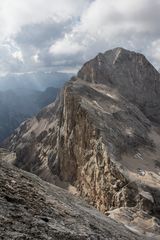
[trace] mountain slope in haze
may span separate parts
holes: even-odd
[[[61,88],[64,84],[71,76],[71,74],[58,72],[52,72],[54,71],[46,72],[40,71],[38,72],[25,73],[15,74],[8,74],[4,76],[0,76],[0,142],[13,133],[13,132],[19,125],[21,123],[25,120],[38,113],[40,109],[54,101],[56,97],[59,88]]]
[[[37,114],[40,110],[41,109],[55,100],[57,95],[58,89],[52,87],[48,87],[45,91],[39,91],[23,89],[3,91],[0,92],[0,141],[4,140],[7,137],[13,133],[13,132],[19,125],[21,123],[35,114]]]
[[[43,179],[57,184],[58,180],[74,185],[79,193],[93,205],[101,211],[120,221],[142,233],[149,235],[157,234],[160,238],[160,168],[160,89],[160,75],[143,55],[120,48],[116,48],[99,55],[85,64],[79,72],[77,76],[73,78],[66,84],[57,101],[44,108],[37,116],[27,121],[20,126],[7,142],[8,147],[16,152],[17,158],[14,165],[38,175]]]
[[[10,165],[9,163],[12,159],[11,154],[0,150],[0,238],[4,240],[20,240],[24,239],[31,240],[86,240],[115,240],[119,239],[124,240],[143,240],[144,238],[139,236],[135,233],[133,233],[122,225],[105,216],[84,202],[84,201],[73,196],[66,191],[62,189],[43,181],[34,175],[22,171]]]

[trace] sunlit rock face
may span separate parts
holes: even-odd
[[[132,222],[131,227],[133,225],[144,231],[159,234],[158,220],[159,216],[160,203],[159,196],[160,179],[159,175],[160,169],[160,162],[159,158],[160,150],[160,107],[159,103],[160,97],[160,75],[146,59],[143,55],[125,50],[120,48],[116,48],[98,56],[84,65],[76,77],[71,79],[65,86],[56,102],[48,106],[35,117],[21,125],[8,141],[8,146],[17,153],[16,166],[39,175],[43,179],[59,184],[70,184],[75,186],[80,195],[87,199],[90,203],[103,212],[123,222],[123,218],[118,218],[118,213],[112,212],[116,209],[121,209],[120,214],[123,215],[124,211],[128,211],[128,216],[132,215],[133,220],[126,220],[126,222]],[[147,214],[145,219],[143,215],[135,219],[142,219],[146,224],[143,228],[140,221],[134,220],[137,213],[143,211]],[[153,222],[152,227],[148,228],[147,221]],[[157,219],[154,223],[153,217]]]

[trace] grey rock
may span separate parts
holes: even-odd
[[[99,83],[103,84],[108,85],[117,90],[121,95],[125,97],[130,101],[138,106],[145,114],[149,119],[159,122],[160,118],[160,108],[159,104],[160,98],[160,74],[149,62],[142,54],[131,52],[122,48],[117,48],[108,51],[103,54],[99,54],[96,58],[86,63],[78,73],[78,77],[92,83]]]
[[[66,191],[53,185],[43,181],[38,177],[18,169],[12,166],[7,162],[2,162],[2,156],[0,156],[0,239],[5,240],[82,240],[119,240],[117,239],[126,240],[143,240],[144,238],[139,236],[115,221],[98,212],[98,211],[84,202],[84,201],[73,196]]]

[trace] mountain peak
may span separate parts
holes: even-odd
[[[160,90],[160,74],[149,62],[142,54],[131,51],[119,47],[114,49],[106,51],[104,54],[100,53],[96,57],[85,64],[78,73],[78,77],[88,82],[96,84],[103,84],[113,88],[118,91],[121,95],[142,109],[144,109],[143,112],[147,113],[147,117],[150,113],[153,118],[153,109],[151,109],[151,106],[157,106],[157,96],[159,100],[160,98],[159,94]]]
[[[100,71],[104,71],[104,69],[107,71],[114,71],[116,67],[114,66],[117,62],[117,65],[123,65],[121,64],[128,65],[129,69],[135,70],[136,65],[139,66],[141,65],[143,67],[142,65],[150,65],[154,71],[155,71],[154,67],[150,64],[143,54],[128,50],[121,47],[118,47],[107,51],[103,53],[100,53],[93,59],[84,64],[84,65],[81,69],[78,74],[78,76],[84,80],[91,82],[92,82],[91,79],[85,77],[83,76],[85,75],[84,72],[90,69],[88,68],[90,67],[95,68],[95,69]],[[127,70],[125,67],[124,69],[120,69],[120,70],[127,71]]]
[[[131,51],[121,47],[118,47],[107,51],[103,54],[106,58],[107,60],[112,59],[113,59],[113,62],[111,63],[115,64],[118,59],[120,59],[120,61],[125,60],[133,60],[135,58],[140,59],[144,61],[147,61],[148,62],[144,55],[140,53],[133,51]]]

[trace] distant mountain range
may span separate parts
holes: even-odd
[[[18,125],[28,118],[37,113],[40,109],[54,101],[57,95],[58,89],[62,87],[65,82],[71,77],[71,74],[55,72],[33,72],[29,73],[13,74],[9,74],[0,77],[0,141],[9,136]]]
[[[0,91],[0,141],[9,136],[19,124],[28,118],[37,113],[40,109],[54,101],[57,95],[58,89],[53,87],[49,87],[44,91],[29,90],[23,89],[10,90],[4,91]]]

